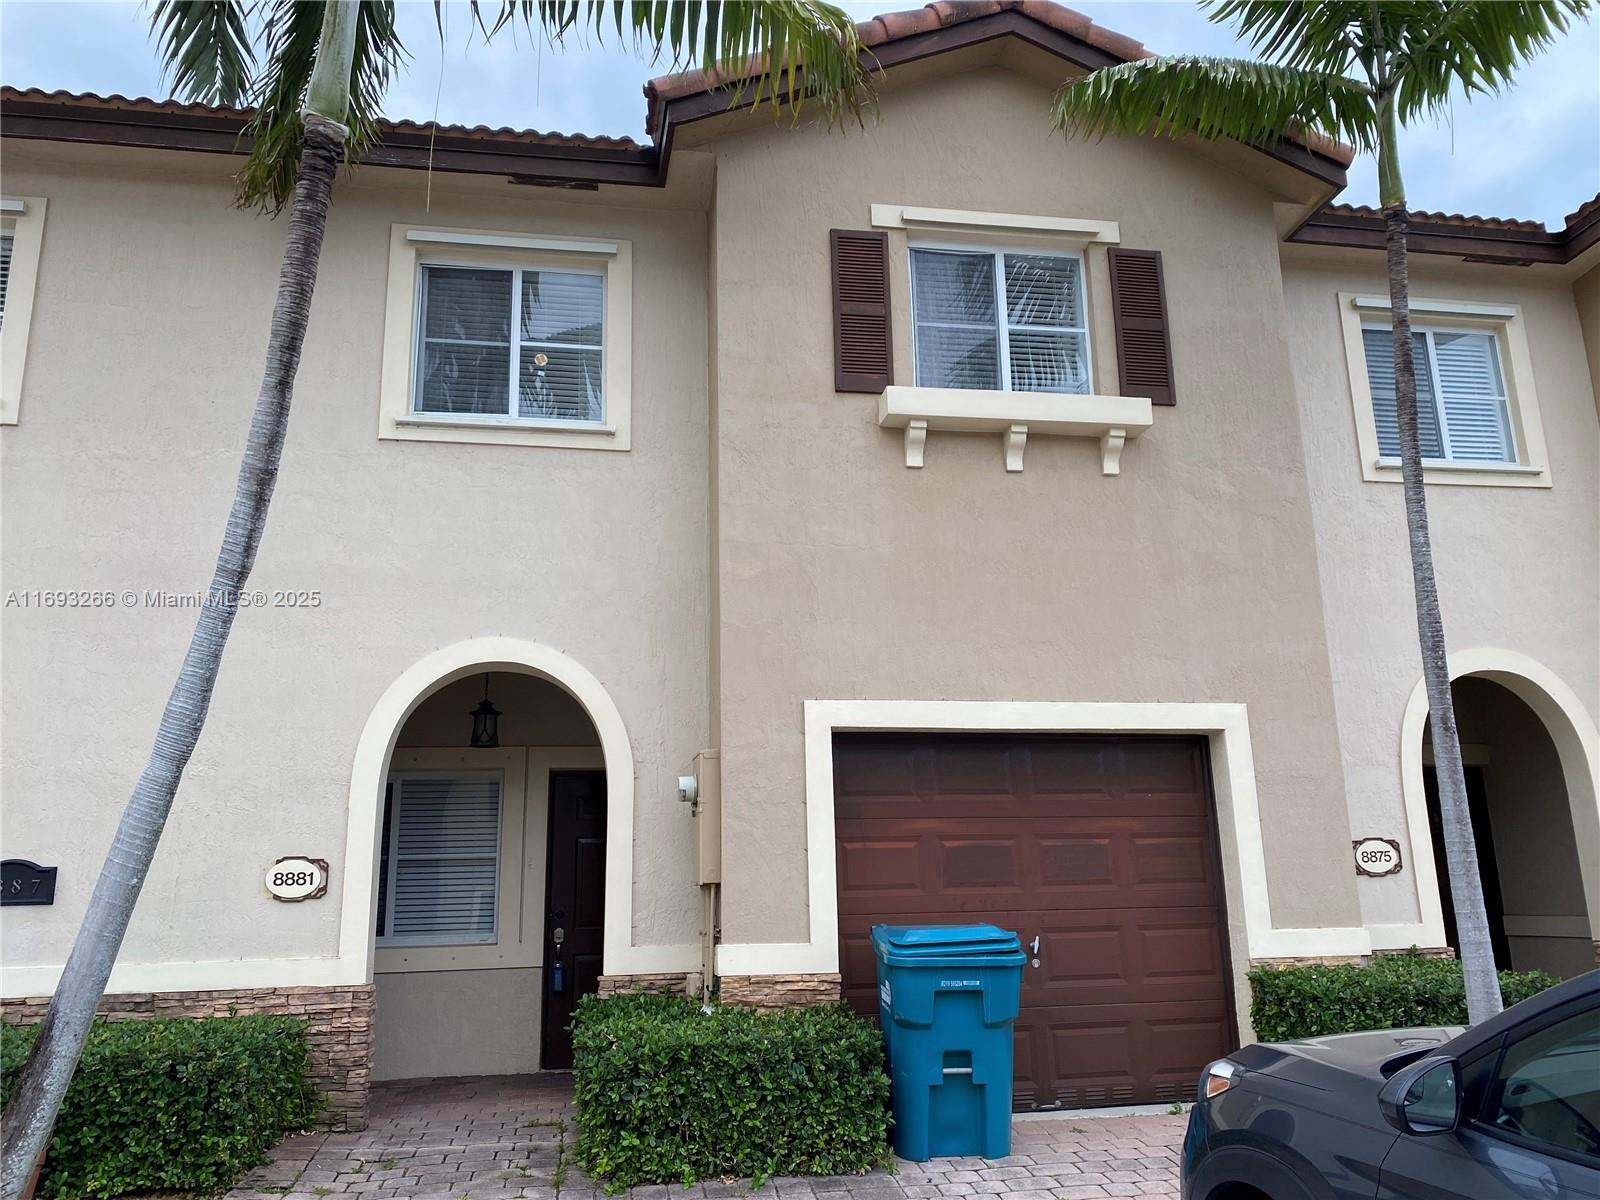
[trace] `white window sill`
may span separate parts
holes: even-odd
[[[599,435],[614,435],[616,431],[613,426],[597,422],[489,417],[476,417],[465,414],[428,414],[414,413],[396,421],[398,425],[424,427],[485,428],[516,430],[553,430],[583,432]]]
[[[1423,459],[1424,483],[1452,485],[1548,488],[1552,486],[1548,466],[1520,463],[1463,461]],[[1367,481],[1382,482],[1402,482],[1401,464],[1398,458],[1380,457],[1370,462],[1364,476]]]
[[[905,466],[922,468],[928,430],[1000,433],[1007,472],[1023,470],[1023,453],[1029,434],[1097,438],[1101,444],[1102,474],[1113,475],[1120,473],[1120,457],[1125,442],[1139,436],[1153,424],[1151,401],[1141,397],[890,386],[879,397],[879,427],[905,429]]]
[[[629,450],[629,439],[625,431],[615,425],[575,421],[519,419],[472,416],[461,414],[408,414],[393,418],[385,418],[380,425],[380,437],[384,439],[443,442],[558,447],[598,450]]]

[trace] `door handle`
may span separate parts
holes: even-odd
[[[1040,945],[1040,936],[1036,934],[1031,943],[1031,954],[1036,957],[1038,956]]]
[[[558,926],[553,929],[551,935],[553,944],[558,948],[564,943],[564,929]]]

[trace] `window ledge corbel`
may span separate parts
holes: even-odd
[[[1090,437],[1100,441],[1102,475],[1119,475],[1121,455],[1127,441],[1138,437],[1153,424],[1151,401],[1138,397],[891,386],[880,395],[878,426],[904,430],[906,467],[923,467],[928,431],[1000,433],[1006,471],[1021,472],[1026,442],[1031,435]]]

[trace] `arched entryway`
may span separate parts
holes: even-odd
[[[1578,974],[1595,966],[1600,858],[1600,815],[1595,794],[1593,726],[1575,696],[1538,663],[1501,651],[1475,651],[1452,656],[1453,692],[1482,883],[1498,965],[1508,970],[1542,969],[1564,977]],[[1425,926],[1435,924],[1443,944],[1456,947],[1454,917],[1444,863],[1425,696],[1415,696],[1406,720],[1406,789],[1416,873]]]
[[[576,997],[596,988],[617,930],[627,939],[633,774],[631,753],[619,714],[596,679],[567,657],[534,643],[482,638],[438,651],[409,670],[386,691],[366,724],[353,773],[342,948],[348,955],[358,937],[378,996],[373,1079],[517,1073],[571,1065],[567,1025]],[[492,738],[475,715],[486,699],[495,716]]]

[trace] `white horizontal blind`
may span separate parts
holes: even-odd
[[[1487,332],[1422,329],[1413,332],[1421,452],[1424,459],[1491,462],[1515,462],[1515,453],[1509,427],[1504,384],[1495,337]],[[1362,333],[1380,455],[1385,458],[1400,457],[1391,329],[1366,326]]]
[[[996,312],[995,255],[986,252],[972,253],[919,249],[911,251],[916,377],[918,386],[992,390],[1000,388],[1000,353]]]
[[[599,273],[466,267],[424,264],[419,273],[419,328],[413,412],[423,414],[600,424],[604,415],[602,378],[603,350],[604,276]]]
[[[1090,385],[1082,264],[1076,257],[917,247],[910,254],[917,385],[927,387],[1088,393]]]
[[[1392,331],[1386,328],[1363,328],[1363,341],[1377,433],[1380,457],[1398,458],[1400,454]],[[1419,431],[1422,457],[1438,459],[1444,456],[1424,337],[1414,331],[1413,340]]]
[[[1514,456],[1507,422],[1506,399],[1495,338],[1488,333],[1433,330],[1427,332],[1438,393],[1442,398],[1449,458],[1467,461],[1514,461]]]
[[[1004,255],[1008,319],[1007,340],[1011,390],[1086,394],[1089,390],[1087,339],[1080,259],[1028,254]]]
[[[407,775],[395,777],[386,822],[389,830],[388,871],[379,923],[385,941],[413,944],[489,943],[496,939],[501,783],[498,774],[476,773],[468,775]]]
[[[428,266],[422,273],[422,331],[415,411],[423,413],[507,415],[508,409],[513,271]]]
[[[6,297],[8,290],[14,236],[10,231],[0,232],[0,324],[3,324]]]
[[[599,275],[544,271],[524,271],[522,275],[519,417],[598,422],[601,418],[601,368],[603,281]]]

